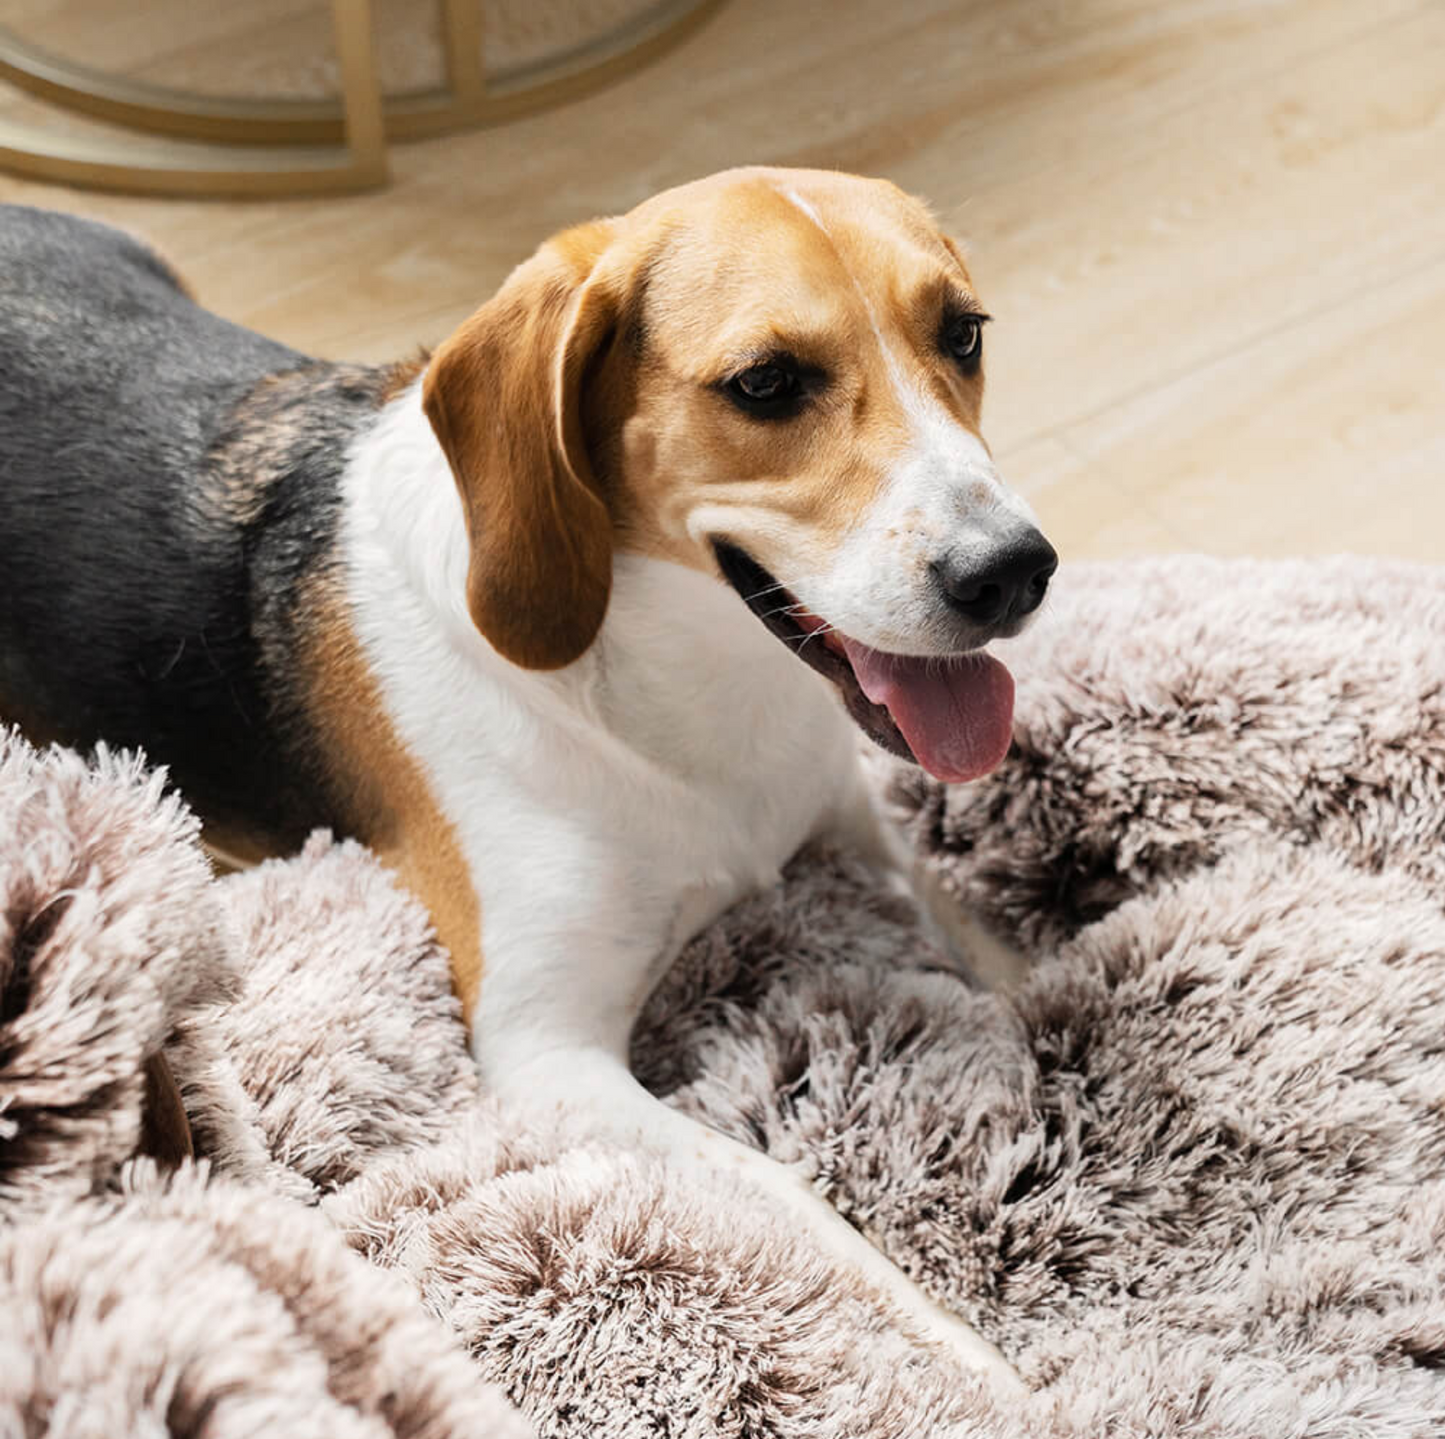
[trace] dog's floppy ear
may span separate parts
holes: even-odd
[[[605,220],[562,233],[514,271],[496,295],[439,347],[426,372],[423,406],[453,471],[462,498],[470,545],[467,602],[474,624],[504,658],[527,669],[549,670],[568,665],[588,648],[602,623],[610,593],[613,539],[612,520],[590,463],[582,425],[581,390],[587,371],[618,323],[616,286],[596,270],[613,232]]]

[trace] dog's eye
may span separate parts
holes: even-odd
[[[952,359],[968,371],[976,369],[981,357],[982,327],[988,317],[972,313],[956,314],[945,320],[942,335],[942,346]]]
[[[799,375],[793,370],[778,363],[767,362],[754,365],[734,376],[728,383],[728,388],[733,397],[749,407],[774,407],[797,396],[800,388]]]

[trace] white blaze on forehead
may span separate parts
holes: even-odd
[[[910,420],[911,434],[908,462],[899,469],[916,468],[951,494],[958,483],[987,484],[998,489],[997,502],[1006,504],[1011,497],[980,440],[916,383],[910,381],[901,358],[887,342],[876,309],[856,274],[851,271],[837,245],[833,245],[834,254],[857,294],[876,339],[900,406]],[[783,187],[782,194],[832,243],[830,232],[815,207],[792,187]],[[921,496],[915,496],[906,502],[916,506]]]
[[[823,233],[827,234],[826,228],[814,206],[791,187],[786,187],[783,191],[784,196],[810,219]]]
[[[902,364],[886,341],[875,309],[857,277],[848,267],[837,247],[833,245],[834,253],[857,293],[877,342],[900,402],[912,418],[920,418],[920,396],[914,387],[909,385]],[[808,218],[831,243],[831,235],[814,206],[790,186],[783,190],[784,196]]]

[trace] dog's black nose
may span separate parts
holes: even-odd
[[[981,559],[976,555],[950,556],[932,563],[951,608],[976,624],[993,624],[1024,617],[1039,607],[1058,564],[1058,554],[1040,532],[1032,527]]]

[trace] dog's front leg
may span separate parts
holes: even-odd
[[[1006,1391],[1019,1392],[1023,1385],[998,1350],[963,1320],[936,1303],[821,1198],[803,1177],[776,1161],[672,1109],[648,1093],[631,1075],[625,1058],[634,1015],[598,990],[599,973],[616,979],[625,959],[599,955],[596,931],[578,935],[570,951],[575,967],[565,982],[543,986],[525,981],[528,974],[560,978],[558,963],[489,966],[473,1031],[473,1050],[491,1090],[515,1113],[534,1113],[568,1129],[624,1147],[654,1153],[679,1172],[729,1174],[759,1193],[775,1214],[821,1248],[879,1298],[922,1343],[941,1351]],[[636,971],[645,974],[661,966],[642,955]]]
[[[948,891],[937,869],[912,848],[905,836],[883,814],[874,783],[870,783],[860,763],[855,784],[847,789],[841,803],[828,816],[817,838],[863,858],[894,888],[908,893],[918,906],[927,929],[954,971],[989,989],[1008,988],[1022,981],[1030,966],[1026,957],[1002,941],[969,914]]]

